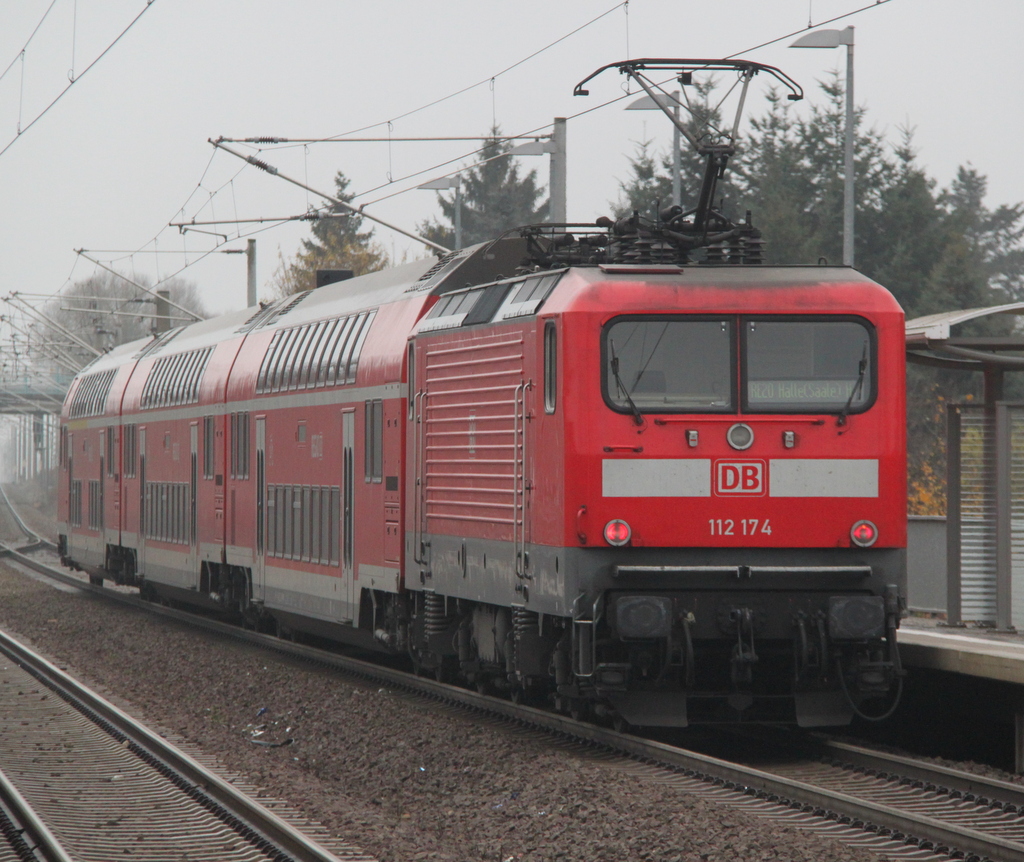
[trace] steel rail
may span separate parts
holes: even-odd
[[[1024,814],[1024,785],[972,773],[938,764],[926,763],[896,754],[884,753],[854,745],[831,740],[819,740],[814,744],[833,762],[844,767],[856,767],[873,771],[877,774],[891,773],[896,769],[901,777],[924,784],[929,784],[956,791],[966,797],[970,795],[980,801],[995,799],[1002,803],[1014,806]]]
[[[340,862],[339,858],[279,817],[253,800],[151,730],[68,675],[44,658],[0,631],[0,651],[110,732],[123,737],[133,751],[165,774],[189,795],[204,797],[222,812],[221,817],[247,838],[272,856],[277,851],[298,862]],[[14,551],[12,557],[24,559],[24,555]],[[91,587],[93,591],[102,592],[100,587]],[[49,568],[39,564],[37,571]]]
[[[1002,862],[1024,862],[1024,844],[968,827],[955,825],[930,816],[863,799],[792,778],[579,721],[563,715],[485,695],[351,657],[248,630],[180,610],[153,604],[130,594],[115,593],[58,570],[17,551],[0,545],[0,553],[46,576],[100,596],[193,626],[288,655],[300,657],[354,675],[522,724],[676,771],[726,788],[836,820],[865,823],[867,832],[908,836],[982,858],[998,859]],[[837,759],[862,758],[859,762],[886,773],[896,773],[944,787],[959,787],[977,797],[1012,800],[1022,792],[1005,782],[838,743],[831,743]]]
[[[1,770],[0,772],[0,828],[16,853],[26,859],[37,860],[41,862],[75,862],[62,846],[43,821]],[[11,829],[11,834],[8,833],[8,825]]]
[[[0,497],[4,506],[11,515],[20,530],[32,545],[43,541],[37,534],[28,527],[16,509],[11,503],[2,485],[0,485]]]

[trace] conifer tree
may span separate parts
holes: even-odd
[[[335,204],[329,217],[320,219],[311,224],[312,237],[303,240],[301,249],[292,260],[279,259],[279,265],[271,283],[280,295],[286,295],[313,289],[316,283],[316,271],[322,269],[351,269],[356,276],[381,269],[389,264],[388,257],[382,246],[373,239],[373,229],[362,230],[363,217]],[[348,192],[350,182],[341,170],[335,176],[336,198],[350,203],[354,195]]]
[[[541,198],[544,192],[538,186],[536,169],[523,173],[516,159],[508,154],[512,146],[500,137],[500,128],[494,126],[477,156],[478,165],[462,173],[461,206],[462,246],[466,247],[493,239],[511,228],[547,221],[549,203]],[[443,220],[428,220],[417,226],[420,234],[450,248],[454,248],[455,192],[449,195],[437,194]]]

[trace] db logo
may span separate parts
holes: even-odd
[[[764,495],[765,462],[758,460],[748,460],[746,461],[717,461],[715,473],[716,477],[716,493],[720,495]]]

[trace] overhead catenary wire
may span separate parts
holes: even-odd
[[[577,28],[497,73],[439,99],[393,117],[390,121],[383,121],[356,129],[344,134],[355,134],[363,130],[385,125],[390,122],[410,116],[491,81],[495,78],[508,72],[577,33],[620,8],[628,9],[628,2],[619,3]],[[262,225],[257,231],[243,233],[247,236],[269,230],[287,222],[301,220],[305,216],[293,216],[280,219],[265,217],[255,219],[231,220],[217,221],[216,224],[236,224],[257,223]],[[194,253],[198,255],[195,260],[188,261],[182,266],[158,282],[163,283],[172,279],[202,261],[212,253],[219,251],[224,243],[218,243],[214,249],[204,250],[198,250]],[[470,153],[465,154],[421,171],[411,173],[401,178],[393,178],[387,185],[391,185],[395,182],[402,182],[435,170],[479,152],[483,148],[479,148]],[[212,207],[214,198],[228,186],[233,187],[233,182],[246,167],[244,164],[229,180],[214,190],[204,189],[209,197],[196,212],[196,216],[208,207]],[[113,250],[105,253],[132,255],[139,254],[162,254],[166,253],[183,254],[187,257],[190,252],[186,249],[180,250],[174,250],[155,248],[147,249],[143,246],[133,252]],[[865,11],[871,8],[890,2],[890,0],[878,0],[876,2],[825,20],[814,26],[821,26]],[[567,119],[575,119],[579,117],[607,107],[629,96],[623,95],[605,101],[600,104],[592,106],[568,116]],[[197,185],[189,195],[182,207],[176,212],[183,213],[194,196],[201,189],[212,164],[216,151],[213,152]],[[364,203],[359,207],[351,207],[354,213],[376,220],[362,208],[413,189],[404,189],[378,199]],[[500,136],[504,139],[517,139],[535,137],[544,130],[550,129],[551,123],[535,128],[532,132],[524,132],[517,135]],[[728,56],[737,57],[787,38],[793,34],[791,33],[768,41]],[[328,143],[334,140],[345,140],[339,135],[323,139],[295,139],[296,145],[303,145],[321,142]],[[354,195],[352,199],[363,198],[385,186],[381,185],[374,188],[358,192]],[[147,245],[156,245],[164,227]],[[118,39],[141,17],[141,12]],[[242,231],[236,231],[235,239],[244,237]],[[74,270],[74,266],[65,283],[69,282]],[[391,137],[391,142],[398,142],[401,138]],[[460,167],[460,171],[470,169],[467,167]],[[153,0],[148,1],[146,8],[151,4]],[[168,222],[167,226],[175,226]],[[114,273],[120,277],[121,273]],[[40,118],[36,117],[33,123]],[[108,267],[103,267],[112,272]],[[798,33],[803,30],[793,32]]]
[[[27,49],[52,10],[58,0],[52,0],[21,49],[17,52],[12,60],[0,75],[0,82],[7,75],[19,60],[23,59],[25,53]]]
[[[381,189],[419,177],[476,154],[482,151],[482,147],[475,150],[434,165],[428,168],[410,173],[398,178],[389,177],[388,181],[366,190],[353,194],[353,200],[363,197]],[[241,139],[230,139],[240,143],[253,143],[274,144],[284,141],[300,142],[304,145],[315,143],[327,143],[360,140],[343,137],[339,135],[327,138],[315,139],[294,139],[267,137],[260,137]],[[566,120],[572,120],[601,109],[632,96],[630,92],[621,95],[567,116]],[[825,20],[812,26],[816,27],[846,18],[887,3],[892,0],[876,0],[876,2]],[[729,55],[722,59],[733,59],[786,39],[804,31],[800,29],[744,50]],[[552,128],[553,124],[547,123],[531,130],[513,135],[502,135],[497,140],[515,140],[537,137],[545,130]],[[366,202],[361,206],[367,206],[384,201],[411,190],[407,188],[390,193]],[[447,176],[477,167],[492,159],[487,159],[468,166],[460,167],[458,171],[453,171],[441,176]],[[351,134],[385,124],[381,122],[346,134]],[[436,140],[431,138],[417,138],[409,137],[408,141],[423,140]],[[394,138],[379,138],[371,140],[381,141],[388,140],[401,140]],[[659,86],[674,80],[670,78],[659,82]],[[509,154],[504,153],[493,158],[501,158]],[[628,6],[628,3],[623,3],[618,6]],[[483,138],[487,141],[495,140],[491,138]],[[455,137],[450,140],[463,140]],[[617,6],[603,14],[613,11]],[[482,138],[470,138],[475,141]],[[401,116],[394,119],[402,119]]]
[[[441,253],[447,253],[451,250],[426,238],[392,224],[378,217],[366,212],[360,207],[355,207],[346,201],[310,187],[300,181],[282,173],[276,168],[255,157],[246,155],[225,145],[222,141],[210,139],[211,144],[267,172],[299,187],[307,190],[335,204],[369,219],[417,241]]]
[[[0,158],[13,146],[15,142],[58,103],[67,92],[107,54],[141,18],[157,0],[145,0],[145,6],[135,17],[100,54],[85,67],[80,74],[70,80],[67,86],[26,125],[22,128],[19,115],[18,131],[15,135],[0,151]]]
[[[587,28],[621,8],[628,8],[629,0],[623,0],[610,8],[555,40],[501,70],[474,83],[420,106],[379,122],[373,123],[324,139],[339,138],[389,124],[421,112],[484,85],[490,85],[495,80]]]
[[[55,347],[48,348],[38,344],[34,344],[46,357],[74,373],[78,371],[86,362],[75,358]],[[0,320],[15,332],[25,337],[27,347],[33,346],[33,342],[37,342],[30,332],[20,327],[8,316],[0,316]],[[68,346],[66,342],[63,346]]]
[[[77,249],[76,253],[80,256],[120,278],[126,282],[177,309],[189,315],[191,319],[197,321],[203,318],[194,312],[166,297],[161,296],[154,290],[128,278],[122,274],[117,272],[99,261],[89,256],[84,249]]]

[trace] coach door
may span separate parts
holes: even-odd
[[[256,446],[256,545],[253,578],[253,598],[260,601],[264,599],[265,583],[266,505],[265,450],[265,417],[257,417],[255,434]]]
[[[95,501],[90,498],[90,523],[95,525],[103,544],[99,547],[105,562],[105,544],[106,540],[105,529],[105,475],[107,467],[106,452],[107,435],[112,433],[111,429],[100,430],[99,439],[99,476],[97,486],[98,493]],[[98,509],[97,513],[93,515],[92,508],[94,502]]]
[[[66,436],[66,446],[65,453],[68,479],[67,490],[67,510],[68,514],[67,529],[67,540],[69,544],[69,552],[73,534],[72,528],[75,524],[74,509],[75,496],[74,489],[74,470],[73,466],[74,458],[74,433],[68,432]]]
[[[191,422],[190,427],[190,473],[188,521],[189,553],[188,569],[192,579],[190,583],[194,585],[199,583],[199,556],[198,552],[199,540],[197,526],[198,462],[198,443],[199,431],[198,422]]]
[[[355,414],[354,410],[344,410],[342,416],[342,446],[343,466],[342,489],[341,557],[343,592],[346,608],[344,612],[345,622],[351,622],[356,619],[356,589],[354,581],[354,442]]]
[[[137,570],[140,575],[145,575],[146,534],[148,527],[147,495],[148,496],[146,476],[146,427],[140,427],[138,433],[139,467],[138,471],[139,483],[139,513],[138,522],[139,526],[137,540],[138,553]]]

